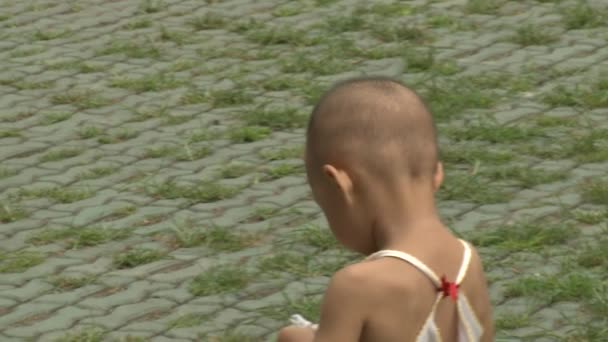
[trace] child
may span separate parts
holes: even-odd
[[[441,221],[433,198],[443,179],[442,165],[439,161],[436,131],[430,112],[415,93],[395,80],[378,77],[347,80],[335,86],[324,95],[313,111],[308,127],[305,159],[307,174],[314,198],[324,213],[337,240],[348,248],[368,256],[364,261],[343,268],[332,277],[323,301],[319,326],[312,325],[297,317],[303,324],[286,327],[279,332],[279,341],[351,342],[358,341],[493,341],[494,330],[487,286],[479,256],[469,244],[454,237]]]

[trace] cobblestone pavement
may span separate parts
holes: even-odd
[[[490,281],[499,341],[608,341],[608,240],[605,235],[608,223],[608,8],[604,0],[584,2],[548,0],[342,1],[80,0],[0,1],[0,341],[270,341],[292,312],[317,320],[319,299],[331,273],[358,257],[338,248],[308,192],[301,159],[305,118],[319,93],[334,81],[355,75],[378,74],[397,77],[418,90],[427,100],[438,121],[448,180],[439,195],[442,215],[454,231],[479,246]]]

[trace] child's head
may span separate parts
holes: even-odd
[[[376,249],[372,227],[375,223],[380,206],[388,207],[385,200],[396,196],[398,191],[416,188],[418,192],[428,192],[431,196],[441,183],[443,175],[439,161],[436,131],[431,115],[421,99],[413,91],[396,81],[388,78],[378,77],[347,80],[337,84],[324,95],[312,112],[307,132],[306,155],[306,169],[313,195],[327,217],[330,226],[336,236],[345,246],[359,252],[368,253]]]

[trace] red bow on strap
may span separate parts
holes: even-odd
[[[458,292],[458,287],[459,287],[456,283],[447,281],[445,276],[444,275],[441,279],[441,287],[439,291],[443,292],[444,297],[450,297],[455,301],[457,300]]]

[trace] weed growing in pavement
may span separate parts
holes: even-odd
[[[84,150],[80,148],[65,148],[52,151],[47,153],[40,158],[40,162],[52,162],[66,159],[76,157],[84,152]]]
[[[66,187],[54,186],[56,187],[43,187],[31,189],[21,189],[17,194],[18,197],[25,198],[48,198],[56,201],[60,203],[71,203],[90,198],[94,194],[89,190],[84,190]]]
[[[248,271],[248,270],[242,267],[226,265],[217,265],[206,270],[201,274],[193,279],[190,288],[190,292],[196,296],[205,296],[228,293],[240,290],[246,286],[252,279],[252,275]]]
[[[156,197],[168,199],[177,199],[182,198],[204,203],[209,202],[213,202],[234,197],[239,193],[240,189],[232,186],[225,186],[215,182],[207,181],[203,181],[190,185],[179,185],[173,181],[167,181],[162,183],[151,186],[147,188],[147,192],[151,195]]]
[[[65,93],[53,95],[50,100],[52,104],[58,105],[62,105],[67,104],[72,105],[81,110],[85,109],[89,109],[96,108],[108,105],[111,101],[101,96],[97,95],[97,93],[91,90],[73,90]]]
[[[538,45],[547,45],[552,43],[558,40],[560,38],[556,35],[548,32],[539,26],[531,24],[527,24],[517,28],[514,35],[509,39],[514,43],[525,46]]]
[[[163,259],[167,254],[156,249],[146,248],[135,248],[127,251],[116,254],[113,257],[113,265],[118,268],[121,269],[131,268],[146,264]]]
[[[35,233],[28,238],[28,242],[37,245],[44,245],[58,242],[62,242],[69,248],[81,248],[100,245],[112,241],[116,241],[123,240],[131,236],[132,231],[129,229],[114,229],[99,227],[71,227],[58,229],[47,228]]]
[[[49,279],[49,281],[54,287],[63,291],[68,291],[83,287],[92,284],[98,278],[93,275],[87,275],[85,276],[56,276]]]
[[[23,272],[32,267],[36,266],[40,264],[44,261],[44,256],[37,252],[24,251],[4,252],[0,251],[0,273],[18,273]]]
[[[529,251],[536,252],[548,246],[559,245],[567,242],[579,235],[579,231],[569,224],[563,223],[549,223],[519,222],[515,224],[508,225],[487,233],[482,234],[473,238],[472,241],[475,245],[482,247],[492,247],[511,252]]]

